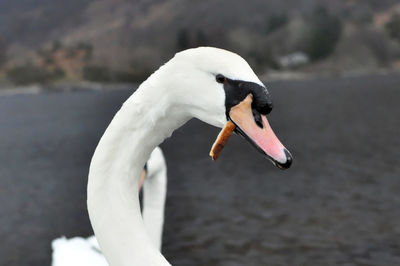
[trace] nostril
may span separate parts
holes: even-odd
[[[259,112],[254,108],[252,108],[253,115],[255,122],[257,125],[258,126],[261,128],[263,128],[263,124],[261,116]]]

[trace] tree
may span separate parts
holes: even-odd
[[[85,58],[86,60],[90,60],[92,58],[93,52],[93,47],[91,43],[83,42],[79,42],[76,46],[77,49],[81,49],[85,51]]]
[[[391,38],[397,40],[399,43],[400,41],[400,14],[395,14],[393,15],[392,15],[391,19],[387,24],[386,22],[385,28]]]
[[[6,42],[0,37],[0,67],[2,67],[6,61],[6,58],[7,46]]]
[[[342,26],[339,18],[332,14],[324,7],[318,7],[313,10],[312,15],[308,18],[308,22],[309,28],[308,33],[306,37],[306,52],[313,61],[318,60],[326,57],[330,55],[333,51],[340,37],[341,33]]]
[[[54,52],[60,49],[61,47],[62,49],[62,44],[59,40],[55,40],[52,42],[52,46],[51,51]]]
[[[27,65],[17,66],[9,70],[6,75],[8,80],[18,85],[24,85],[34,83],[42,83],[40,84],[51,82],[62,78],[66,75],[63,70],[59,68],[49,71],[43,68],[37,67],[31,64],[25,64]]]
[[[272,33],[273,32],[277,30],[287,24],[288,20],[288,18],[286,14],[273,14],[268,18],[266,28],[266,34]]]

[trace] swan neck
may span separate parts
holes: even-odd
[[[88,207],[91,223],[100,246],[107,260],[111,266],[123,266],[127,265],[144,266],[152,265],[157,266],[170,265],[151,241],[146,233],[141,214],[138,194],[140,174],[153,149],[162,142],[165,138],[170,136],[174,130],[184,124],[189,119],[182,111],[170,106],[167,99],[157,99],[153,98],[155,88],[145,83],[126,101],[111,122],[100,141],[93,156],[89,172],[88,189]]]

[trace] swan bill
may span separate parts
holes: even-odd
[[[215,162],[218,158],[224,147],[228,141],[230,137],[234,131],[236,127],[234,123],[230,121],[228,121],[223,129],[222,129],[213,145],[210,152],[210,155]]]
[[[145,167],[145,169],[143,169],[139,182],[139,191],[142,187],[147,174],[147,167]]]
[[[238,104],[232,107],[229,112],[229,118],[235,125],[235,132],[242,136],[256,147],[256,149],[266,156],[280,169],[286,169],[290,167],[292,162],[292,156],[289,151],[285,148],[276,136],[271,127],[267,119],[266,115],[262,115],[252,108],[253,97],[250,93],[245,99]]]

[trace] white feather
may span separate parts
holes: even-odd
[[[124,104],[121,109],[115,116],[98,144],[90,165],[88,187],[88,210],[93,229],[106,258],[111,266],[163,266],[170,265],[166,259],[160,253],[158,248],[151,239],[151,235],[141,216],[138,195],[139,180],[141,171],[152,150],[172,134],[172,132],[192,118],[197,118],[209,124],[222,128],[226,124],[225,105],[225,93],[222,84],[216,82],[215,75],[222,74],[232,79],[238,79],[262,84],[246,61],[236,54],[220,49],[208,47],[193,48],[179,53],[148,78]]]
[[[146,229],[155,247],[161,250],[162,235],[164,219],[164,210],[167,185],[166,166],[164,157],[160,148],[156,147],[152,153],[147,163],[147,174],[143,184],[143,216]],[[52,266],[109,266],[102,252],[95,236],[91,236],[86,238],[80,237],[75,237],[68,239],[63,236],[52,241]]]

